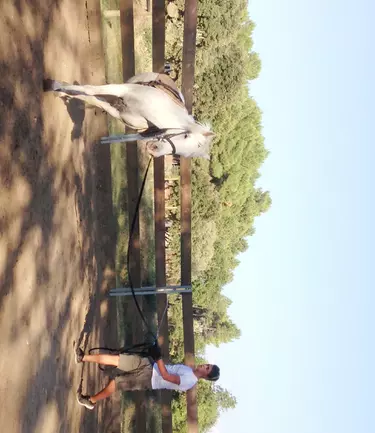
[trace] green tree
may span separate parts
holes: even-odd
[[[207,344],[219,345],[240,337],[240,331],[228,315],[229,299],[222,294],[222,288],[233,279],[233,273],[238,264],[237,254],[247,250],[249,238],[255,232],[254,221],[271,207],[271,195],[258,186],[260,168],[268,155],[262,132],[262,114],[254,99],[249,96],[249,82],[259,76],[261,65],[259,55],[253,51],[252,33],[256,24],[248,17],[247,0],[199,0],[194,98],[194,115],[201,121],[211,121],[216,135],[211,151],[211,158],[209,162],[197,159],[192,161],[192,270],[196,357],[203,357]],[[200,431],[207,431],[215,423],[220,412],[235,406],[235,398],[226,391],[205,381],[199,385],[198,398]],[[172,191],[170,217],[173,224],[168,231],[167,266],[168,281],[176,283],[180,277],[179,184]],[[179,80],[181,71],[184,0],[175,0],[171,13],[167,20],[167,35],[166,50],[168,59],[173,63]],[[170,340],[170,351],[173,361],[181,362],[184,356],[181,302],[174,301],[169,308]],[[173,403],[174,432],[181,433],[186,431],[186,408],[184,395],[176,396]]]
[[[197,394],[199,428],[202,433],[208,432],[215,424],[220,414],[225,411],[234,408],[236,405],[236,399],[229,391],[204,380],[199,382]],[[173,417],[173,432],[187,433],[186,412],[186,394],[175,394],[172,403]]]

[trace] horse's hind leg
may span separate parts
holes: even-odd
[[[122,97],[126,92],[128,84],[117,84],[97,85],[99,86],[91,85],[71,85],[66,83],[62,83],[54,80],[45,80],[45,87],[49,85],[49,89],[44,90],[51,90],[58,91],[70,94],[74,96],[78,94],[82,94],[94,96],[95,95],[111,95],[115,97]]]
[[[107,101],[101,98],[94,96],[94,94],[99,94],[93,91],[101,87],[107,87],[105,86],[89,86],[71,85],[53,80],[44,80],[44,91],[53,91],[57,93],[60,97],[65,98],[73,98],[81,100],[85,102],[86,104],[100,108],[105,111],[112,116],[116,118],[121,120],[120,115],[118,110],[114,107]]]

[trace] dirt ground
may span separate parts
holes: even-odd
[[[0,409],[1,431],[9,433],[104,432],[119,431],[119,400],[114,399],[92,411],[85,410],[76,403],[76,392],[83,376],[83,390],[91,393],[100,389],[106,382],[96,368],[83,368],[74,364],[73,348],[76,343],[85,348],[101,344],[116,345],[115,305],[104,294],[114,283],[115,226],[112,213],[109,146],[99,146],[96,139],[107,134],[106,117],[93,109],[86,110],[78,103],[65,105],[62,100],[42,91],[42,78],[56,78],[64,81],[97,84],[105,82],[100,26],[99,0],[2,0],[0,4],[0,374]]]

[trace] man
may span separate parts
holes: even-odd
[[[92,396],[77,394],[78,403],[90,410],[94,409],[97,402],[108,397],[117,390],[126,391],[153,389],[168,389],[182,391],[186,391],[193,387],[200,379],[204,379],[212,381],[217,381],[220,375],[220,370],[218,366],[209,364],[199,365],[194,368],[181,364],[169,365],[165,365],[161,358],[160,349],[156,344],[150,348],[150,357],[156,361],[154,363],[147,357],[142,357],[138,355],[129,354],[111,355],[107,354],[85,355],[81,349],[77,349],[76,358],[76,363],[87,362],[93,362],[98,364],[116,367],[119,372],[115,377],[111,379],[108,385],[98,393]]]

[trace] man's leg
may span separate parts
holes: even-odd
[[[119,355],[100,354],[90,355],[87,354],[83,356],[82,361],[83,362],[91,362],[103,365],[113,366],[118,367],[119,363]]]
[[[119,355],[101,354],[90,355],[88,354],[85,355],[81,348],[76,348],[76,363],[87,362],[91,362],[103,365],[109,366],[118,367],[119,363]],[[99,392],[93,396],[86,395],[82,395],[80,389],[77,393],[77,400],[79,404],[91,410],[94,409],[96,402],[104,399],[110,396],[116,389],[115,380],[111,380],[107,386]]]
[[[97,402],[104,399],[108,397],[115,392],[116,387],[114,378],[112,379],[106,387],[96,394],[95,395],[90,397],[89,395],[82,395],[79,391],[77,394],[77,400],[79,404],[85,407],[90,410],[94,409]]]
[[[115,381],[113,378],[106,387],[102,390],[93,396],[92,396],[89,398],[91,402],[95,404],[95,403],[108,397],[115,392]]]

